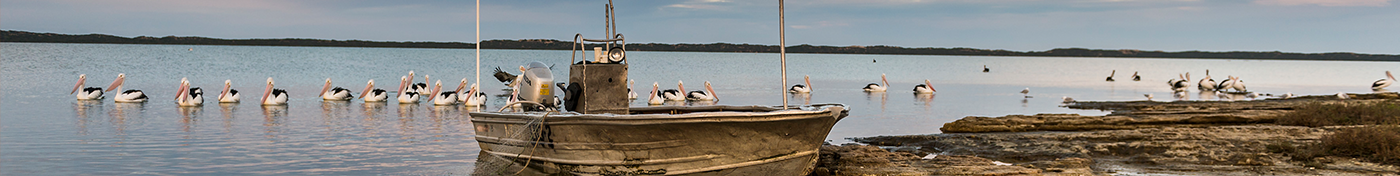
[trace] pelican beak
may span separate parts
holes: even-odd
[[[709,82],[707,81],[703,83],[705,83],[705,87],[708,92],[709,90],[710,97],[711,95],[714,99],[718,100],[717,94],[715,92],[712,88]]]
[[[177,91],[177,96],[175,96],[175,101],[180,101],[184,99],[185,92],[187,88],[188,84],[187,78],[182,78]]]
[[[457,88],[454,92],[456,92],[461,93],[463,89],[467,86],[467,79],[465,78],[464,77],[461,81],[461,82]]]
[[[224,99],[224,98],[229,91],[231,86],[231,80],[226,80],[225,85],[222,89],[219,95],[218,99],[220,100]]]
[[[401,82],[399,88],[396,90],[399,91],[401,95],[402,93],[403,92],[407,90],[405,89],[407,85],[409,80],[410,80],[409,77],[401,77]]]
[[[434,99],[441,89],[441,81],[439,80],[435,85],[434,90],[433,88],[431,92],[430,90],[431,95],[429,96],[429,100],[430,100]]]
[[[680,92],[681,95],[683,95],[687,94],[687,92],[683,86],[683,82],[682,81],[678,81],[678,88]]]
[[[322,90],[317,94],[319,96],[323,95],[330,89],[331,85],[331,80],[329,77],[325,82],[325,83]]]
[[[885,84],[883,86],[889,87],[891,85],[889,85],[885,74],[882,74],[881,78],[883,83]]]
[[[260,101],[260,103],[265,103],[267,99],[271,93],[273,89],[273,80],[270,76],[267,81],[267,86],[264,92],[265,92]]]
[[[810,84],[810,80],[809,76],[804,75],[804,82],[805,82],[808,89],[810,90],[812,86],[811,82]]]
[[[371,78],[371,80],[369,80],[366,87],[362,92],[362,94],[358,97],[361,97],[361,99],[365,99],[364,98],[370,91],[373,87],[374,86],[374,82]]]
[[[407,76],[407,81],[408,83],[412,83],[413,82],[413,78],[417,76],[415,75],[414,71],[410,71],[408,78]]]
[[[125,76],[123,75],[125,74],[119,74],[118,78],[112,82],[114,83],[107,87],[109,88],[105,91],[109,92],[116,89],[124,83]]]
[[[1392,75],[1390,71],[1386,71],[1386,73],[1387,77],[1388,77],[1392,80],[1396,80],[1396,78]]]
[[[73,88],[70,94],[72,94],[76,93],[76,90],[80,89],[84,84],[86,79],[85,74],[81,74],[83,75],[80,75],[80,78]]]
[[[659,84],[654,82],[653,86],[653,90],[651,91],[649,96],[649,100],[654,99],[655,99],[659,90]]]
[[[936,89],[934,89],[930,81],[926,79],[925,82],[927,83],[925,84],[931,91],[936,92]]]

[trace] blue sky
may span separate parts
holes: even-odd
[[[910,47],[965,47],[1024,51],[1071,47],[1110,49],[1233,51],[1337,52],[1400,54],[1400,6],[1388,0],[965,0],[796,0],[787,2],[788,45],[808,44],[841,46],[860,45],[886,45]],[[275,1],[263,0],[209,1],[197,0],[7,0],[0,3],[0,29],[79,34],[98,33],[122,36],[201,36],[221,38],[304,38],[389,41],[473,41],[473,1],[400,1],[322,0]],[[777,1],[703,0],[616,0],[619,30],[633,43],[726,43],[778,44]],[[482,2],[482,39],[569,39],[577,32],[591,38],[603,37],[603,0],[515,0]]]

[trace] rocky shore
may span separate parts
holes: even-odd
[[[1000,117],[968,117],[944,125],[942,134],[868,137],[851,139],[867,145],[824,146],[818,168],[811,175],[1116,175],[1120,174],[1217,175],[1400,175],[1400,167],[1369,162],[1362,159],[1330,156],[1302,159],[1296,158],[1289,152],[1314,143],[1339,129],[1351,128],[1355,126],[1334,126],[1322,127],[1284,126],[1273,124],[1281,116],[1309,104],[1362,104],[1398,100],[1400,94],[1391,93],[1351,94],[1345,99],[1332,95],[1246,101],[1187,101],[1165,102],[1142,101],[1120,102],[1075,102],[1064,106],[1069,108],[1106,110],[1112,113],[1102,116],[1083,116],[1072,114],[1011,115]]]

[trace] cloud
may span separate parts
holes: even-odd
[[[1256,4],[1267,5],[1294,6],[1307,5],[1330,6],[1338,7],[1345,6],[1362,6],[1381,7],[1389,5],[1389,0],[1256,0],[1252,2]]]

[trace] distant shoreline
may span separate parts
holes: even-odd
[[[1190,51],[1175,52],[1132,50],[1111,50],[1076,48],[1060,48],[1044,51],[1017,51],[968,48],[911,48],[879,45],[875,46],[816,46],[804,44],[786,47],[788,53],[841,54],[931,55],[968,56],[1021,56],[1044,57],[1091,57],[1227,59],[1304,60],[1345,61],[1400,61],[1400,55],[1350,53],[1346,52],[1318,53],[1305,53],[1238,51],[1222,52]],[[279,39],[222,39],[202,37],[180,37],[174,36],[158,37],[140,36],[131,38],[102,34],[86,34],[82,35],[47,33],[7,30],[0,30],[0,42],[49,43],[94,43],[117,44],[172,44],[195,45],[275,46],[367,47],[400,48],[430,48],[469,49],[477,47],[474,43],[454,42],[395,42],[352,40],[334,40],[291,38]],[[688,44],[630,43],[626,45],[628,51],[666,51],[713,52],[778,53],[778,45],[732,44],[728,43]],[[522,40],[487,40],[481,42],[483,49],[522,49],[567,50],[573,48],[573,42],[548,39],[524,39]]]

